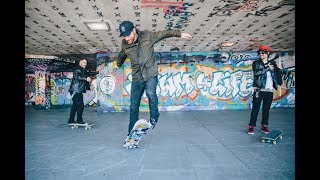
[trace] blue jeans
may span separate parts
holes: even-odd
[[[158,82],[158,78],[159,77],[155,76],[146,81],[140,82],[135,82],[133,81],[131,85],[130,108],[130,121],[128,129],[128,134],[131,131],[135,123],[138,121],[139,117],[139,109],[142,95],[146,89],[146,94],[148,98],[149,102],[150,118],[154,118],[157,123],[159,115],[158,104],[158,98],[156,92],[156,90]]]

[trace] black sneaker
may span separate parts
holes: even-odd
[[[82,121],[78,122],[78,121],[75,123],[80,124],[88,124]]]
[[[149,125],[151,129],[155,129],[154,128],[156,124],[156,120],[152,118],[151,117],[149,122],[151,123]]]
[[[74,120],[70,120],[69,118],[68,123],[68,124],[75,123],[75,121]]]

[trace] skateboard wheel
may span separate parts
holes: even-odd
[[[73,125],[72,127],[71,125],[71,129],[74,129]]]
[[[261,142],[264,143],[265,141],[266,140],[262,139]]]
[[[281,139],[282,139],[282,136],[278,137]]]
[[[276,141],[271,142],[275,145],[276,143]]]
[[[91,129],[91,127],[88,127],[88,129]]]

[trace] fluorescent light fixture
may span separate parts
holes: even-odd
[[[94,31],[110,31],[111,29],[110,22],[107,20],[101,19],[103,20],[99,19],[101,20],[87,20],[82,22],[87,26],[89,30]]]
[[[40,55],[26,54],[25,53],[25,58],[32,58],[37,59],[35,58],[44,59],[58,59],[58,57],[56,56]]]
[[[232,46],[236,44],[235,42],[223,42],[222,44],[221,42],[221,47],[228,47]]]
[[[253,39],[248,40],[251,42],[261,42],[262,40],[255,38]]]

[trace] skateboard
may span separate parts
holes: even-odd
[[[124,147],[127,149],[137,148],[140,141],[143,135],[147,133],[146,132],[149,128],[150,130],[150,123],[145,119],[140,119],[134,124],[133,128],[130,133],[128,139],[123,146]]]
[[[262,143],[267,142],[273,142],[271,143],[276,144],[276,142],[278,138],[281,139],[282,139],[283,132],[280,130],[273,130],[271,131],[267,134],[261,137],[261,141]]]
[[[91,129],[91,126],[94,124],[87,124],[89,123],[81,124],[75,123],[71,123],[67,125],[71,126],[71,130],[72,129],[80,127],[85,127],[85,129]]]

